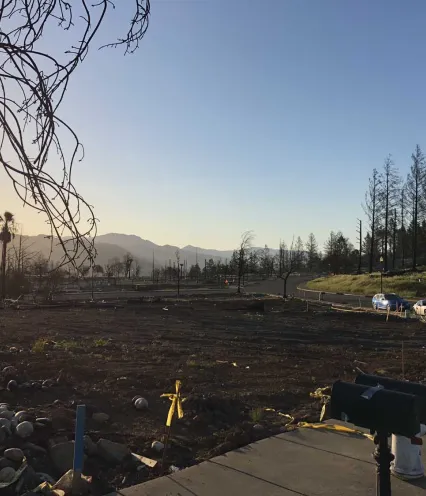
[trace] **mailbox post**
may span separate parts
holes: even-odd
[[[375,436],[374,441],[376,445],[374,455],[377,465],[377,477],[376,496],[391,496],[390,467],[393,457],[388,444],[388,438],[392,433],[407,437],[414,437],[420,430],[420,420],[422,408],[422,399],[415,395],[386,389],[382,386],[375,386],[337,381],[333,386],[330,405],[332,418],[350,422],[360,427],[368,428]]]

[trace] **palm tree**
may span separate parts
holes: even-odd
[[[4,301],[6,294],[6,257],[7,245],[12,239],[14,235],[14,216],[11,212],[5,211],[3,216],[0,215],[0,240],[2,243],[1,271],[1,301]]]

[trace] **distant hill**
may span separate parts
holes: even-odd
[[[176,258],[176,253],[179,249],[179,254],[181,262],[185,260],[189,266],[195,264],[197,260],[201,267],[204,263],[204,259],[222,260],[224,262],[232,256],[232,251],[228,251],[208,250],[191,246],[182,248],[171,245],[166,245],[160,246],[148,240],[145,240],[137,236],[124,234],[110,233],[111,234],[99,235],[96,239],[96,246],[100,243],[107,243],[116,245],[131,253],[136,257],[150,260],[151,268],[153,256],[155,266],[163,266],[171,261],[172,265]]]
[[[152,261],[154,256],[154,266],[159,267],[176,261],[176,251],[179,250],[181,263],[185,260],[189,267],[197,262],[203,267],[205,259],[220,260],[224,262],[232,257],[233,250],[220,250],[199,248],[189,245],[182,248],[171,245],[161,246],[135,235],[113,233],[97,236],[95,243],[97,251],[96,263],[103,266],[107,264],[111,259],[117,257],[121,260],[127,253],[131,253],[141,266],[142,274],[150,274],[152,269]],[[54,240],[53,245],[50,239],[43,235],[23,236],[23,244],[28,252],[40,252],[44,257],[49,257],[54,263],[62,259],[62,249]],[[17,247],[19,243],[20,236],[16,236],[12,244]],[[270,249],[272,255],[278,251]],[[253,248],[257,250],[262,248]]]

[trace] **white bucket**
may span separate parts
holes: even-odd
[[[421,423],[421,431],[413,439],[401,436],[392,435],[392,445],[391,450],[394,456],[394,460],[391,464],[391,470],[392,474],[401,479],[410,480],[424,477],[424,468],[421,457],[422,453],[422,443],[421,436],[426,435],[426,426]]]

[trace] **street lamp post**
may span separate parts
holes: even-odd
[[[383,264],[384,260],[382,255],[380,258],[380,262],[382,265],[382,267],[380,273],[380,293],[383,293],[383,271],[384,267]]]

